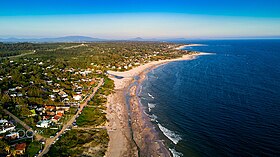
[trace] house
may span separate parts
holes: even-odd
[[[95,81],[93,79],[90,83],[90,85],[94,85],[95,83]]]
[[[50,111],[55,111],[56,107],[57,106],[50,105],[46,105],[45,108],[45,110]]]
[[[61,91],[57,94],[59,95],[63,98],[64,98],[68,97],[68,93],[67,95],[64,91]]]
[[[9,122],[5,119],[1,119],[0,122],[0,124],[1,126],[6,124],[7,123]]]
[[[51,99],[51,100],[55,100],[56,96],[54,95],[49,95]]]
[[[48,85],[52,85],[52,81],[46,81]]]
[[[97,75],[98,74],[102,74],[102,71],[100,70],[96,70]]]
[[[9,134],[4,137],[9,140],[13,140],[19,138],[19,133],[17,132],[13,132]]]
[[[15,149],[17,155],[23,155],[25,153],[26,147],[26,143],[22,143],[20,144],[16,144]]]
[[[9,88],[9,91],[13,91],[12,92],[16,91],[16,88]]]
[[[54,116],[55,115],[55,111],[46,111],[46,113],[45,111],[46,115],[50,116]]]
[[[0,129],[0,134],[5,133],[7,132],[15,129],[15,128],[16,127],[11,124],[7,125],[9,126],[4,126],[1,128]]]
[[[61,110],[56,110],[56,114],[60,113],[63,114],[64,114],[64,110],[60,109]]]
[[[40,108],[36,108],[36,111],[40,112],[43,111],[44,108],[42,107],[38,107]]]
[[[21,93],[17,93],[18,98],[19,97],[22,97],[24,95]]]
[[[63,114],[61,113],[59,113],[55,115],[51,120],[52,122],[57,123],[61,118]]]
[[[67,105],[63,106],[56,106],[56,110],[65,110],[63,111],[68,112],[70,109],[70,105]]]
[[[77,101],[82,100],[82,96],[80,95],[73,95],[73,99]]]
[[[47,115],[45,115],[41,118],[44,120],[49,120],[51,117]]]
[[[48,128],[51,123],[51,121],[49,120],[42,120],[38,122],[37,123],[36,127],[43,128]]]
[[[69,100],[69,98],[65,98],[61,101],[64,102],[70,101]]]
[[[53,89],[54,94],[55,93],[57,93],[61,90],[57,89]]]
[[[35,109],[30,110],[31,114],[27,116],[29,117],[33,117],[37,115],[35,111]]]

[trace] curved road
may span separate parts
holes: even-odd
[[[72,124],[75,120],[79,114],[88,103],[88,101],[90,101],[95,94],[98,89],[104,84],[104,79],[102,78],[99,83],[97,87],[94,88],[92,94],[83,102],[85,103],[80,104],[78,112],[74,115],[73,116],[67,123],[68,124],[65,124],[61,130],[62,131],[59,131],[55,137],[46,139],[45,146],[41,153],[37,156],[40,157],[41,157],[46,154],[49,150],[52,144],[66,129],[67,128],[70,126],[72,126]]]

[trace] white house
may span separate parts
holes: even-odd
[[[0,134],[5,133],[8,131],[14,130],[15,128],[15,126],[11,126],[7,127],[2,127],[2,129],[0,129]]]
[[[9,122],[5,119],[1,119],[0,121],[0,125],[5,125],[3,124],[7,123]]]
[[[77,101],[82,100],[82,96],[80,95],[73,95],[73,99]]]
[[[6,134],[6,138],[10,139],[14,139],[19,138],[19,133],[17,132],[13,132],[11,133],[7,135]]]
[[[44,120],[37,122],[37,123],[36,127],[43,128],[48,128],[51,122],[50,120]]]

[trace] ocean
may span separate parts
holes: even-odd
[[[195,157],[224,157],[228,156],[232,157],[263,156],[280,156],[280,40],[213,40],[203,41],[198,40],[196,41],[185,41],[180,43],[187,43],[204,44],[203,46],[191,47],[185,48],[188,50],[215,53],[214,55],[200,56],[196,60],[187,61],[173,62],[159,67],[148,73],[147,79],[143,82],[140,94],[141,102],[146,109],[145,111],[151,118],[154,125],[158,126],[161,138],[166,141],[167,145],[174,156]]]

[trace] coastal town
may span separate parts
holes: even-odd
[[[153,61],[163,60],[181,57],[186,54],[191,54],[196,52],[187,52],[177,48],[183,45],[168,43],[140,42],[104,42],[102,43],[68,43],[36,44],[26,43],[8,44],[0,43],[1,58],[0,65],[0,88],[1,100],[0,135],[1,141],[0,145],[1,149],[0,154],[8,156],[54,156],[62,150],[65,156],[72,154],[86,154],[89,156],[104,156],[108,144],[109,138],[105,126],[107,121],[106,116],[106,106],[107,96],[113,92],[114,86],[113,80],[109,79],[107,71],[126,71],[138,66],[146,64]],[[73,133],[83,136],[90,136],[81,143],[81,146],[86,144],[90,146],[82,148],[77,144],[73,138]],[[65,140],[71,143],[70,145],[65,145]],[[88,148],[95,149],[95,151],[89,151]]]

